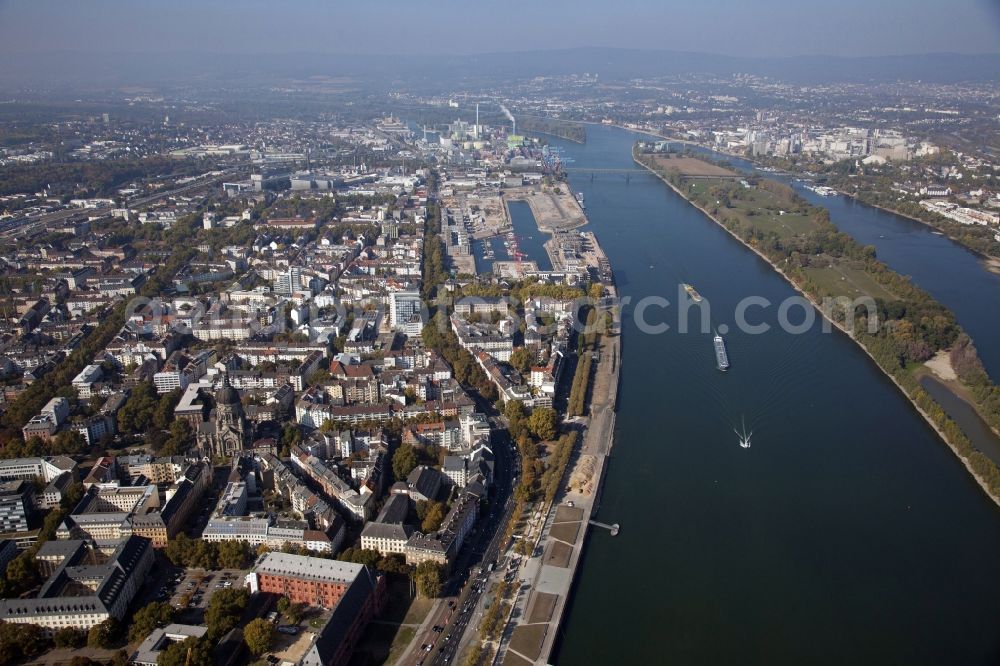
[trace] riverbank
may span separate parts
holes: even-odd
[[[868,206],[918,223],[947,238],[973,254],[980,259],[987,271],[1000,275],[1000,258],[989,255],[971,246],[949,233],[944,229],[930,222],[888,207],[864,201],[856,195],[834,188],[839,194],[849,198],[861,205]]]
[[[947,229],[931,222],[899,210],[864,200],[857,195],[833,186],[833,190],[859,204],[873,208],[918,223],[947,238],[981,259],[986,269],[991,272],[1000,275],[1000,257],[988,254],[977,248],[970,245],[961,238],[954,235]],[[774,169],[774,172],[793,178],[805,178],[814,179],[819,175],[806,171],[791,171],[787,169],[772,166],[746,155],[737,155],[720,149],[701,146],[707,149],[747,161],[757,168]]]
[[[598,512],[613,445],[621,365],[621,335],[601,335],[600,358],[595,373],[596,379],[580,452],[562,480],[552,516],[553,521],[561,510],[564,515],[571,512],[579,517],[579,530],[569,539],[557,532],[547,531],[546,537],[554,536],[561,543],[572,548],[567,564],[568,573],[561,577],[546,564],[546,551],[550,556],[558,543],[546,544],[540,541],[542,556],[535,583],[547,580],[560,580],[559,591],[547,631],[542,641],[537,663],[551,663],[551,656],[559,637],[579,573],[582,555],[593,526],[590,522]],[[581,479],[577,472],[580,465],[587,466],[588,479]],[[613,302],[618,294],[613,286],[608,288]],[[611,330],[619,330],[621,326],[615,325]]]
[[[865,352],[882,372],[907,398],[913,407],[924,419],[938,435],[941,440],[951,449],[983,491],[996,505],[1000,506],[1000,493],[995,493],[986,478],[975,469],[971,460],[963,454],[957,442],[947,435],[944,429],[917,400],[896,377],[880,364],[874,354],[846,327],[831,317],[813,296],[805,291],[779,266],[757,248],[746,241],[705,208],[692,201],[687,195],[662,175],[637,158],[633,149],[632,157],[634,162],[647,170],[663,182],[679,196],[723,229],[731,236],[762,259],[803,297],[810,302],[823,318],[856,343],[859,348]]]
[[[525,133],[543,134],[582,145],[586,143],[586,130],[582,123],[543,116],[533,116],[519,114],[521,131]]]

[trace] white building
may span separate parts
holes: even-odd
[[[390,303],[390,325],[395,330],[403,330],[405,326],[411,322],[415,314],[420,315],[422,304],[419,291],[408,289],[392,293]]]
[[[93,396],[91,391],[93,384],[100,380],[103,375],[103,371],[100,365],[96,364],[89,364],[72,380],[72,385],[77,391],[80,398],[89,398]]]

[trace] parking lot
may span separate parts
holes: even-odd
[[[212,595],[220,589],[239,588],[245,586],[244,572],[233,569],[217,571],[208,571],[201,569],[189,569],[181,572],[169,580],[165,588],[161,588],[161,594],[165,594],[162,600],[169,598],[171,605],[180,612],[190,611],[194,612],[202,611],[207,607]]]

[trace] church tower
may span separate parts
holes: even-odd
[[[213,431],[207,439],[207,448],[213,456],[229,457],[243,450],[249,434],[249,428],[238,391],[231,386],[227,374],[224,378],[222,387],[215,393],[214,421],[209,428]]]

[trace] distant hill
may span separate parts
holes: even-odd
[[[520,79],[530,77],[591,72],[609,80],[694,73],[721,75],[744,73],[768,76],[795,83],[922,81],[938,83],[1000,81],[1000,54],[971,55],[950,53],[851,58],[826,56],[779,58],[746,58],[704,53],[608,48],[578,48],[546,51],[488,53],[473,55],[356,55],[303,53],[275,54],[215,54],[195,53],[151,54],[54,52],[39,54],[5,54],[0,57],[0,84],[11,86],[40,85],[64,85],[73,88],[173,83],[177,84],[226,82],[234,86],[266,84],[315,76],[350,76],[378,87],[421,82],[444,87],[459,82]]]

